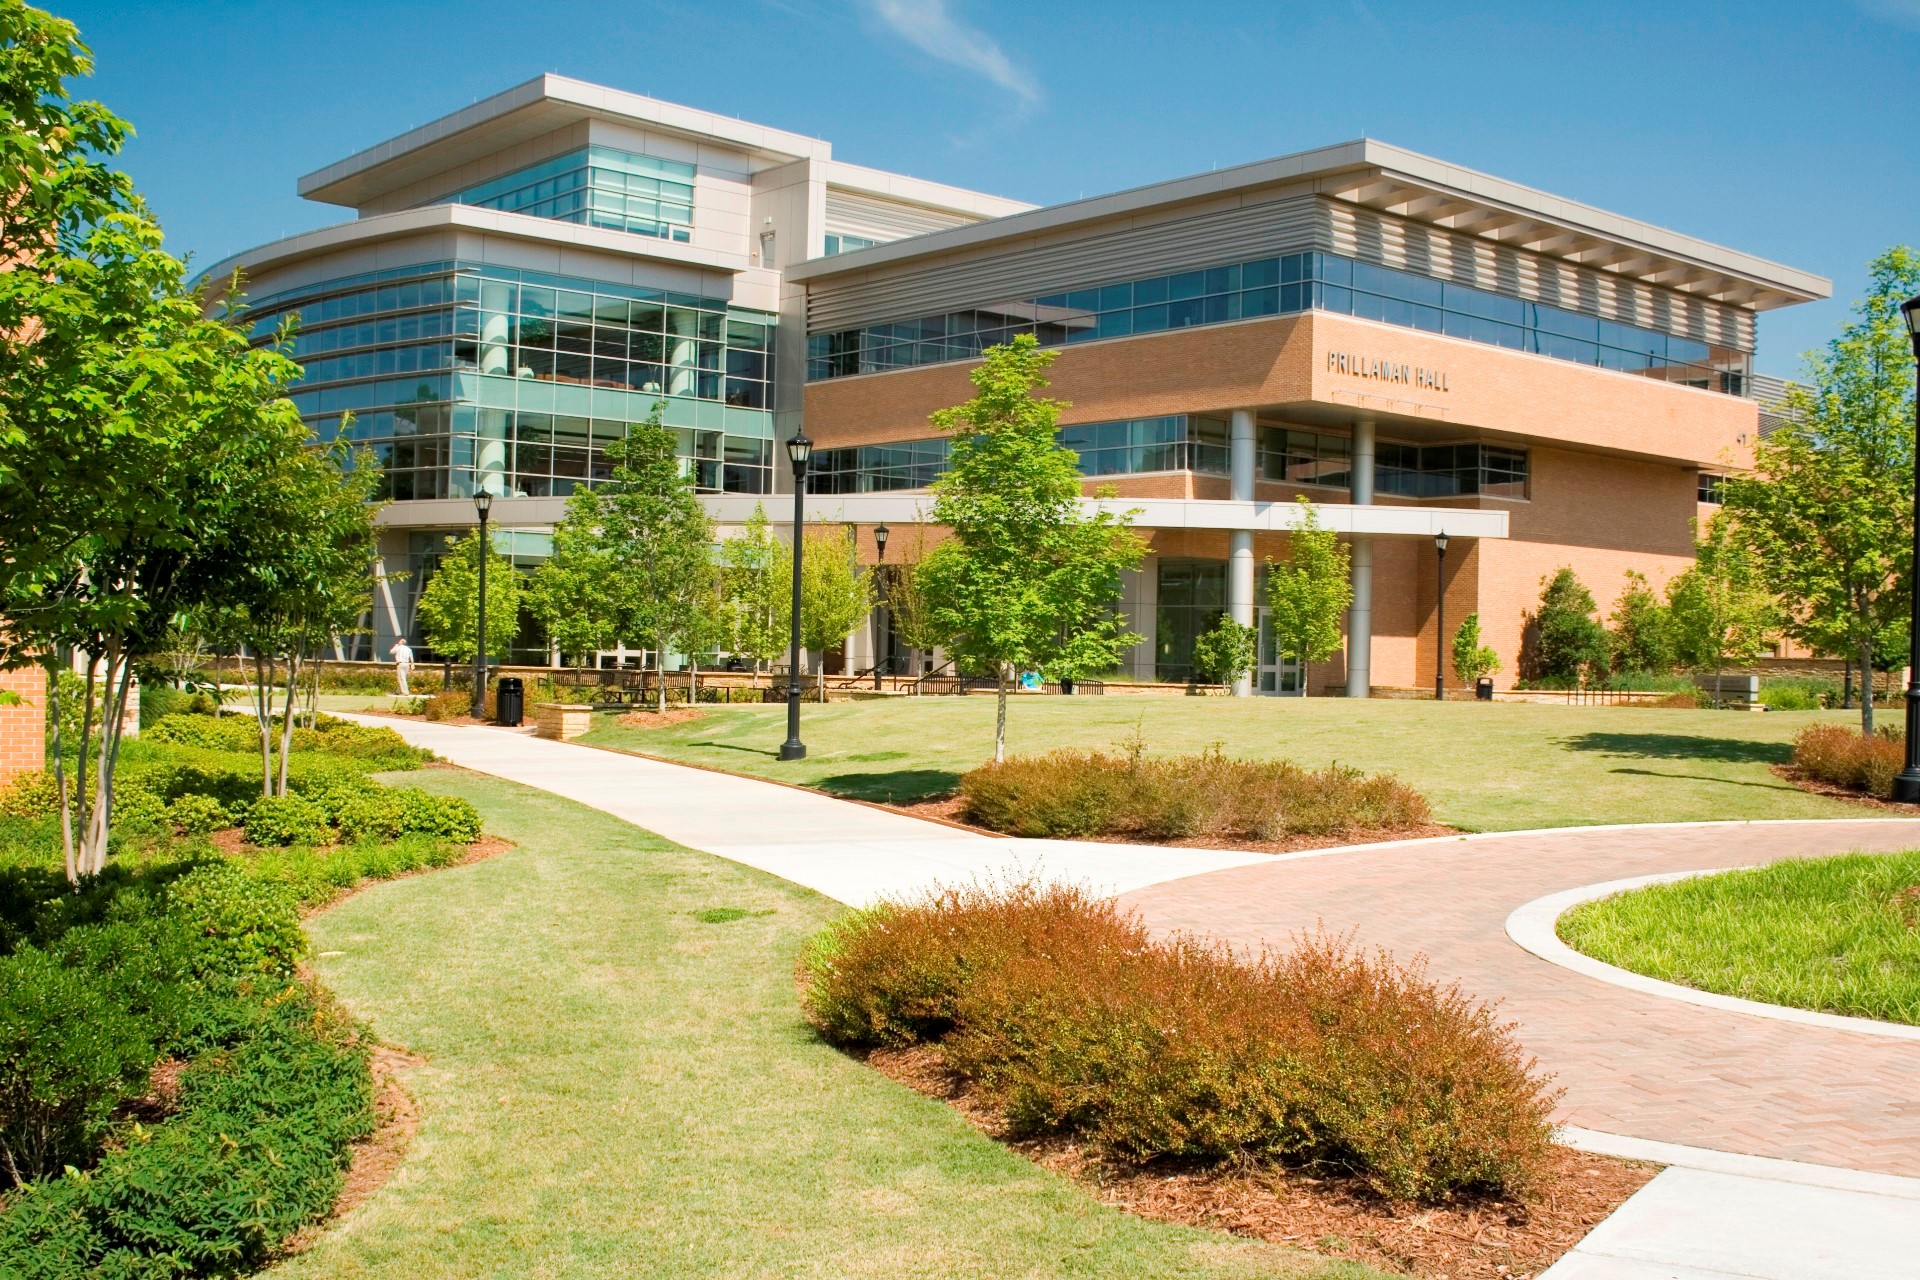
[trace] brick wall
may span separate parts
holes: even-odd
[[[42,769],[45,759],[45,675],[36,668],[23,671],[0,672],[0,688],[20,696],[20,705],[0,706],[0,784],[17,771]]]

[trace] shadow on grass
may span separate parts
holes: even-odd
[[[707,749],[743,752],[773,758],[778,758],[778,750],[762,748],[730,743],[710,742],[691,742],[686,745]]]
[[[1766,782],[1691,773],[1665,772],[1638,768],[1624,767],[1614,769],[1609,772],[1624,775],[1702,781],[1718,784],[1743,786],[1769,790],[1792,791],[1797,789],[1787,783],[1778,781]]]
[[[933,769],[913,769],[889,772],[847,773],[820,778],[813,785],[819,789],[838,796],[878,803],[908,803],[951,794],[957,787],[960,775],[953,771]]]
[[[1560,739],[1558,744],[1572,750],[1643,759],[1694,760],[1734,763],[1783,763],[1791,760],[1791,744],[1679,734],[1606,732],[1591,732]]]

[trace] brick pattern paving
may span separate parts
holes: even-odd
[[[1503,925],[1512,909],[1548,893],[1629,876],[1764,863],[1792,856],[1920,846],[1920,820],[1590,830],[1471,840],[1445,840],[1229,869],[1136,891],[1123,898],[1155,928],[1204,932],[1247,944],[1285,944],[1289,936],[1321,924],[1406,957],[1423,952],[1437,977],[1458,978],[1465,990],[1498,1002],[1527,1047],[1566,1089],[1558,1119],[1585,1128],[1707,1148],[1920,1177],[1920,1044],[1713,1010],[1617,987],[1549,964],[1510,942]]]

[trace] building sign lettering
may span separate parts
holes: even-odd
[[[1328,356],[1328,371],[1369,379],[1400,383],[1441,392],[1450,390],[1446,371],[1427,368],[1350,353],[1329,351]]]

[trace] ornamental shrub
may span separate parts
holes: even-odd
[[[164,830],[168,823],[168,806],[165,800],[142,786],[124,784],[115,787],[111,815],[112,825],[116,831],[132,833],[154,833]]]
[[[1579,580],[1570,567],[1563,567],[1550,579],[1544,580],[1540,608],[1529,618],[1531,676],[1545,680],[1574,680],[1603,677],[1610,667],[1609,633],[1595,618],[1596,605],[1590,592]]]
[[[325,809],[316,801],[298,792],[284,796],[262,797],[255,800],[247,807],[243,825],[247,840],[258,845],[327,844],[334,838]]]
[[[204,835],[228,826],[231,820],[226,807],[213,796],[198,794],[186,794],[174,800],[166,806],[165,817],[168,824],[177,832],[188,835]]]
[[[1216,749],[1181,757],[1149,757],[1136,748],[1125,755],[1067,750],[984,765],[962,776],[959,787],[969,818],[990,829],[1024,837],[1128,836],[1152,840],[1205,837],[1262,841],[1419,826],[1431,820],[1426,799],[1389,775],[1369,775],[1342,765],[1313,770],[1285,761],[1236,761]]]
[[[462,797],[436,795],[413,788],[393,788],[389,792],[395,815],[395,834],[413,834],[440,838],[461,845],[471,844],[481,836],[481,818],[476,807]]]
[[[167,910],[194,943],[192,962],[197,975],[233,978],[291,975],[307,944],[299,923],[297,898],[286,886],[259,881],[237,863],[221,860],[200,865],[166,887]]]
[[[1807,776],[1835,786],[1856,790],[1884,799],[1891,797],[1893,780],[1904,766],[1905,736],[1892,727],[1868,737],[1840,724],[1810,725],[1794,738],[1793,763]]]
[[[0,816],[29,819],[57,815],[60,809],[58,790],[53,775],[45,771],[29,771],[17,774],[0,787]]]
[[[1227,946],[1186,937],[1154,941],[1135,916],[1073,887],[1023,885],[950,890],[916,902],[889,903],[847,918],[810,945],[801,962],[802,1006],[823,1035],[837,1043],[868,1046],[939,1042],[946,1063],[1000,1107],[1014,1133],[1065,1133],[1122,1158],[1270,1159],[1345,1167],[1390,1198],[1430,1200],[1473,1187],[1523,1193],[1548,1159],[1552,1092],[1491,1009],[1387,955],[1356,952],[1342,939],[1312,938],[1285,954],[1247,957]]]

